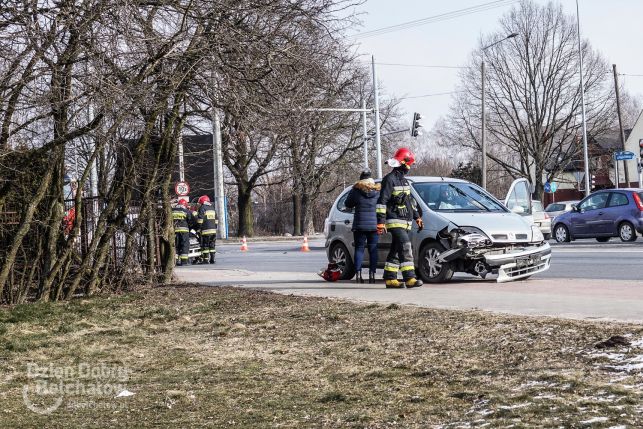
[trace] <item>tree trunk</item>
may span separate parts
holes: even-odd
[[[302,235],[302,227],[301,229],[302,221],[301,210],[302,206],[301,199],[301,195],[294,193],[292,197],[293,209],[293,235],[296,236]]]
[[[253,222],[253,215],[251,193],[244,186],[238,186],[238,196],[237,200],[238,204],[238,217],[239,221],[238,236],[252,237],[254,235]]]

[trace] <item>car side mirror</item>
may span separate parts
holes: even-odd
[[[517,205],[513,207],[512,206],[511,212],[517,214],[521,214],[525,213],[525,209],[521,206]]]

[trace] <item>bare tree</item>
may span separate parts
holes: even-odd
[[[489,141],[488,156],[499,169],[512,177],[529,177],[535,185],[538,197],[543,191],[543,173],[547,172],[546,180],[554,177],[579,154],[578,138],[581,125],[581,99],[578,68],[579,62],[576,27],[574,17],[564,14],[561,6],[551,2],[545,5],[540,5],[530,0],[524,0],[500,20],[499,30],[481,39],[480,46],[487,46],[511,33],[518,33],[517,37],[473,53],[468,66],[461,75],[461,83],[449,114],[435,131],[442,145],[469,149],[476,154],[481,150],[481,91],[480,64],[483,54],[487,65],[486,107],[489,113],[487,120],[487,133]],[[615,113],[613,90],[610,84],[609,66],[585,39],[582,44],[588,134],[595,136],[608,129],[613,122]]]

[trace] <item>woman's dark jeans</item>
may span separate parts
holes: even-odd
[[[377,245],[379,237],[376,231],[353,231],[355,247],[355,268],[357,272],[361,271],[364,258],[364,254],[365,248],[368,242],[369,259],[370,265],[369,272],[375,273],[376,271],[378,258]]]

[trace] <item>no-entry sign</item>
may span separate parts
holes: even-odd
[[[190,193],[190,188],[188,182],[177,182],[175,185],[175,192],[177,196],[186,196]]]

